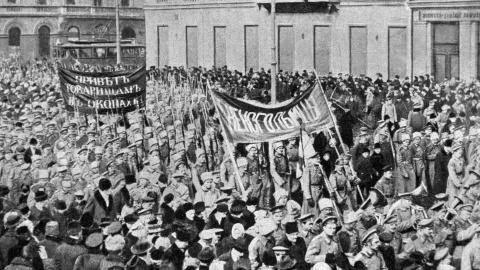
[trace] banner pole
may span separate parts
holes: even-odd
[[[227,137],[225,140],[227,145],[227,149],[229,152],[230,158],[232,162],[232,166],[234,170],[235,177],[237,181],[239,187],[240,187],[243,198],[246,201],[248,195],[243,184],[241,180],[241,178],[233,152],[233,144],[232,146]],[[215,107],[218,112],[218,107],[212,93],[209,93],[212,95],[212,99]],[[209,83],[207,79],[207,85],[208,91],[212,91]],[[226,130],[224,126],[224,125],[223,121],[220,121],[223,130]]]

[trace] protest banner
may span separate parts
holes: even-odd
[[[145,66],[132,70],[103,73],[89,73],[66,69],[59,67],[58,72],[61,84],[61,89],[67,111],[77,111],[81,113],[88,114],[125,113],[145,107],[146,93],[146,73]]]
[[[234,98],[225,93],[212,91],[212,97],[218,110],[219,118],[226,134],[228,140],[235,143],[249,143],[277,141],[299,136],[301,127],[305,132],[309,133],[327,129],[333,126],[333,123],[325,97],[321,91],[320,87],[317,83],[311,87],[300,95],[291,100],[275,105],[267,105],[245,100]]]

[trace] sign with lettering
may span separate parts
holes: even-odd
[[[420,20],[423,21],[480,21],[480,10],[428,10],[424,11],[420,11]]]
[[[103,73],[90,73],[64,69],[59,67],[58,72],[61,84],[61,89],[67,111],[76,111],[87,114],[126,113],[145,106],[146,92],[146,71],[145,66],[132,70]]]
[[[225,93],[221,93],[216,91],[212,91],[212,96],[219,114],[219,119],[229,141],[236,143],[252,143],[283,140],[300,135],[300,128],[303,124],[303,131],[308,133],[329,128],[333,126],[333,122],[329,112],[325,98],[321,91],[320,87],[317,83],[292,100],[275,105],[266,105],[259,103],[234,98]]]

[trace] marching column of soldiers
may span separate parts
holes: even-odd
[[[151,68],[148,74],[146,107],[123,115],[87,115],[66,111],[54,63],[37,63],[30,66],[3,65],[1,69],[0,180],[1,231],[0,236],[0,269],[110,269],[282,269],[389,269],[480,269],[480,208],[478,201],[480,194],[480,117],[478,113],[479,81],[446,81],[438,84],[431,76],[383,81],[380,73],[375,80],[362,75],[356,79],[346,73],[319,78],[338,127],[307,134],[304,130],[302,137],[268,143],[227,143],[214,107],[205,91],[208,86],[239,98],[265,103],[270,103],[268,73],[264,70],[244,74],[224,68],[216,69]],[[301,73],[280,72],[279,79],[279,97],[294,97],[314,84],[317,78],[306,72]],[[94,72],[96,67],[82,67]]]

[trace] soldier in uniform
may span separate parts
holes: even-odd
[[[435,160],[437,153],[441,151],[442,148],[439,144],[439,137],[438,133],[434,132],[432,132],[430,136],[430,142],[427,146],[424,153],[425,153],[425,180],[427,188],[429,191],[433,191],[434,184],[435,170]]]
[[[476,223],[472,224],[470,220],[472,213],[473,209],[473,205],[467,204],[460,204],[456,209],[458,214],[454,219],[453,224],[452,231],[454,231],[454,237],[456,241],[453,253],[453,266],[457,269],[461,269],[461,263],[462,255],[464,248],[477,233],[480,232],[480,226]]]
[[[206,154],[204,150],[205,149],[197,149],[196,153],[196,157],[197,161],[191,170],[192,180],[193,185],[196,191],[196,192],[201,191],[203,183],[201,178],[201,174],[208,171],[207,165],[206,162]]]
[[[469,174],[465,181],[464,187],[465,191],[465,195],[464,196],[473,204],[480,200],[480,168],[472,168],[469,170]]]
[[[67,208],[75,201],[75,197],[74,192],[72,189],[73,187],[73,183],[69,180],[63,180],[61,183],[61,189],[59,189],[54,193],[50,199],[50,204],[54,205],[56,201],[63,201],[67,204]]]
[[[27,205],[31,208],[35,202],[35,193],[42,188],[47,195],[49,199],[52,196],[56,190],[55,191],[55,186],[51,183],[49,181],[49,174],[47,170],[39,170],[38,177],[39,181],[31,186],[29,195],[27,199]]]
[[[313,238],[307,249],[305,257],[305,261],[310,264],[313,265],[319,262],[325,262],[327,257],[329,256],[332,258],[339,250],[339,244],[336,235],[337,227],[337,223],[338,219],[334,216],[330,216],[325,218],[322,222],[322,226],[323,230],[321,234]]]
[[[351,153],[352,160],[352,164],[355,168],[357,166],[357,162],[361,155],[362,155],[362,151],[366,148],[368,149],[368,130],[365,126],[360,129],[360,135],[359,135],[357,144],[352,148]]]
[[[428,257],[428,254],[434,251],[436,247],[433,236],[433,219],[424,219],[417,223],[417,230],[416,234],[411,237],[410,240],[406,242],[403,252],[399,256],[399,258],[404,259],[408,258],[408,257],[413,251],[417,251],[421,252],[424,256]]]
[[[450,203],[454,198],[454,197],[461,194],[460,193],[463,187],[463,181],[465,165],[464,163],[462,146],[459,144],[455,144],[452,148],[453,155],[448,164],[448,173],[447,188],[446,192],[449,196]]]
[[[297,172],[297,168],[300,162],[299,149],[299,148],[296,142],[296,138],[291,138],[288,140],[288,144],[286,147],[286,153],[289,164],[292,171],[292,176],[296,178],[301,176],[296,174]]]
[[[250,243],[248,249],[248,257],[250,261],[251,267],[252,270],[256,270],[260,268],[263,262],[263,257],[266,252],[272,252],[275,245],[275,239],[273,236],[276,226],[274,222],[270,219],[266,218],[257,221],[258,231],[258,235]]]
[[[163,203],[163,197],[164,197],[168,194],[170,194],[174,195],[174,201],[175,201],[174,205],[179,205],[184,204],[191,201],[190,196],[188,188],[185,184],[182,183],[184,176],[183,174],[179,173],[173,173],[171,177],[170,182],[165,189],[163,193],[162,201]]]
[[[424,180],[425,167],[424,162],[424,150],[421,145],[420,143],[421,143],[422,136],[420,132],[415,132],[414,131],[413,136],[412,145],[411,143],[410,148],[412,155],[412,159],[414,167],[415,177],[416,175],[415,182],[415,187],[419,186]]]
[[[410,135],[406,134],[402,134],[402,145],[398,149],[397,161],[398,167],[397,179],[396,188],[398,193],[403,193],[410,192],[414,190],[416,186],[416,177],[413,166],[413,159],[411,149],[409,148],[410,140]]]
[[[476,233],[471,241],[467,244],[463,250],[462,256],[461,259],[461,267],[456,269],[467,270],[471,270],[480,269],[480,238],[478,233]]]
[[[275,142],[272,147],[273,147],[274,156],[271,160],[270,164],[271,170],[271,174],[274,180],[275,190],[282,188],[286,190],[291,193],[289,180],[290,178],[290,174],[291,170],[285,154],[285,148],[282,141],[278,142]]]
[[[403,143],[403,134],[407,134],[410,135],[410,133],[407,128],[407,120],[403,118],[399,121],[399,128],[394,134],[392,139],[395,146],[395,150],[396,148],[397,152]]]
[[[403,239],[402,234],[397,231],[397,222],[399,221],[396,215],[390,215],[389,217],[385,218],[383,226],[384,226],[384,231],[390,233],[393,237],[392,236],[392,241],[390,242],[390,246],[392,246],[395,252],[395,254],[400,254],[403,249]]]
[[[312,151],[305,151],[305,157],[307,160],[307,165],[302,175],[301,182],[302,188],[304,195],[304,200],[302,206],[302,214],[314,213],[318,213],[318,206],[317,204],[318,200],[324,196],[324,181],[322,171],[318,154],[313,151],[313,148]]]
[[[349,212],[349,213],[344,215],[344,225],[340,231],[342,232],[346,232],[349,237],[350,241],[350,248],[348,251],[346,250],[342,251],[346,253],[351,253],[352,255],[356,255],[360,250],[361,246],[360,245],[360,238],[358,230],[356,228],[358,220],[358,216],[357,213],[353,212]]]
[[[15,161],[13,158],[13,152],[11,149],[7,148],[5,151],[5,156],[0,168],[0,184],[8,187],[11,189],[13,185],[10,178],[9,177],[15,165]]]
[[[311,213],[303,215],[298,219],[299,225],[299,237],[302,237],[305,241],[306,247],[308,247],[311,241],[314,237],[318,235],[318,234],[313,231],[313,219],[314,215]]]
[[[352,191],[350,184],[351,179],[349,179],[347,174],[344,172],[344,168],[343,159],[338,159],[335,165],[335,169],[331,174],[329,178],[330,183],[334,193],[335,193],[337,203],[343,212],[348,212],[353,210],[350,200],[349,195]]]
[[[375,185],[374,188],[375,188],[382,192],[385,196],[389,205],[393,204],[393,200],[395,193],[395,188],[394,183],[392,178],[393,172],[393,167],[392,165],[388,165],[384,167],[383,166],[382,172],[383,170],[383,174],[382,176]]]
[[[271,215],[271,217],[275,225],[275,230],[274,228],[273,236],[275,240],[275,244],[281,241],[285,234],[285,230],[282,221],[284,218],[285,205],[278,205],[270,209]]]
[[[125,175],[121,172],[117,170],[117,165],[115,160],[112,160],[107,163],[107,171],[102,175],[109,179],[112,185],[112,190],[113,194],[117,193],[124,185],[124,183]]]
[[[31,175],[30,164],[25,163],[25,159],[24,154],[26,149],[19,145],[16,150],[17,151],[16,156],[17,161],[12,169],[8,178],[7,183],[11,183],[12,189],[12,198],[15,203],[17,203],[20,196],[20,192],[21,186],[25,184],[29,187],[34,183],[33,179]]]
[[[387,270],[387,266],[384,260],[383,256],[379,250],[381,243],[376,228],[372,228],[367,231],[363,235],[361,240],[363,247],[359,254],[355,257],[354,262],[362,262],[366,268],[366,269],[371,270]]]

